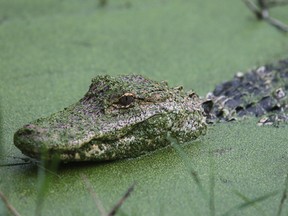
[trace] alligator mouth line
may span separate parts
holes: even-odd
[[[22,128],[15,133],[14,138],[14,143],[22,152],[24,154],[30,157],[40,159],[42,155],[46,158],[50,158],[54,157],[58,157],[63,154],[67,154],[71,155],[89,148],[89,146],[98,144],[105,145],[111,145],[121,139],[125,139],[130,131],[124,134],[120,137],[116,137],[108,139],[104,137],[98,138],[93,138],[87,142],[83,140],[76,140],[80,143],[80,147],[76,145],[65,148],[59,148],[56,146],[49,147],[49,140],[43,141],[41,136],[33,136],[33,132],[29,131],[24,128]],[[69,146],[68,142],[66,146]]]
[[[23,154],[38,160],[45,160],[49,161],[54,160],[67,161],[103,161],[120,159],[130,157],[136,157],[148,152],[143,149],[147,147],[152,151],[156,150],[158,145],[163,147],[167,146],[169,142],[165,138],[160,141],[154,143],[155,136],[145,136],[137,138],[134,132],[147,127],[143,122],[139,122],[136,124],[130,126],[121,132],[123,134],[116,136],[112,136],[104,135],[93,138],[86,142],[80,139],[78,141],[80,145],[72,145],[66,144],[67,148],[60,148],[54,145],[49,148],[49,140],[40,140],[43,139],[40,134],[35,134],[35,128],[32,130],[26,127],[21,128],[15,133],[14,140],[15,145],[21,150]],[[155,116],[151,116],[150,118],[155,118]]]
[[[109,154],[111,156],[115,150],[116,151],[118,147],[117,143],[124,143],[128,141],[134,140],[133,132],[139,124],[131,125],[129,129],[126,129],[125,133],[122,132],[121,136],[115,136],[111,137],[107,136],[96,137],[91,139],[79,139],[75,141],[79,145],[71,145],[67,142],[64,148],[55,144],[51,145],[52,141],[49,141],[49,138],[44,139],[46,130],[33,125],[27,125],[17,131],[14,135],[14,143],[21,151],[25,155],[38,160],[50,160],[59,159],[65,161],[76,161],[82,158],[87,158],[92,156],[90,155],[94,155],[96,161],[98,154],[102,161],[105,154]]]

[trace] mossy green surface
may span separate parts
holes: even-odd
[[[46,0],[40,1],[0,0],[0,87],[2,122],[1,133],[1,163],[12,163],[17,162],[10,156],[22,156],[20,152],[13,144],[13,133],[25,123],[59,110],[79,100],[88,89],[91,79],[97,74],[107,74],[111,75],[133,73],[141,74],[155,80],[167,80],[170,85],[183,85],[187,89],[193,89],[201,95],[211,91],[217,83],[231,78],[236,71],[244,71],[254,66],[264,64],[288,56],[288,37],[267,24],[257,21],[241,1],[221,0],[217,1],[185,0],[109,1],[107,6],[101,8],[95,0],[80,1],[76,0]],[[60,168],[56,175],[47,174],[48,183],[42,207],[42,215],[90,215],[98,213],[92,198],[81,177],[81,173],[87,176],[107,210],[111,208],[129,186],[136,181],[135,190],[121,208],[122,215],[209,215],[213,206],[209,200],[212,172],[215,180],[215,211],[217,216],[223,214],[244,201],[235,194],[237,190],[251,200],[277,190],[283,191],[285,178],[288,170],[287,126],[275,127],[256,127],[256,119],[248,119],[237,123],[218,124],[208,129],[208,134],[194,142],[184,146],[187,156],[186,160],[171,147],[140,158],[107,163],[68,164]],[[12,205],[23,215],[33,215],[37,205],[37,189],[40,181],[37,177],[37,167],[30,165],[18,166],[0,167],[0,190],[4,192]],[[278,212],[282,192],[259,203],[254,206],[234,212],[233,215],[273,215]],[[187,166],[192,166],[199,176],[206,195],[203,194],[187,170]],[[272,10],[271,14],[288,24],[287,7]],[[287,201],[283,204],[282,215],[288,215]],[[4,208],[0,203],[0,215]]]

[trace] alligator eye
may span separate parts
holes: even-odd
[[[134,98],[134,94],[130,93],[126,93],[120,97],[118,103],[123,106],[126,107],[133,103],[135,99]]]

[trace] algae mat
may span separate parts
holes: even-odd
[[[1,164],[20,162],[11,156],[22,157],[21,152],[13,146],[13,133],[24,124],[34,119],[51,114],[78,100],[87,90],[92,77],[98,74],[110,74],[137,73],[156,80],[166,80],[172,85],[182,85],[187,89],[193,89],[203,96],[217,84],[232,77],[235,72],[273,61],[288,56],[288,36],[279,32],[265,23],[257,21],[241,1],[221,0],[217,1],[185,0],[109,1],[105,7],[99,7],[97,0],[49,0],[38,1],[0,0],[0,41],[1,147]],[[81,175],[86,175],[107,211],[112,207],[132,183],[136,182],[135,189],[120,209],[118,215],[224,215],[263,215],[288,214],[288,205],[286,199],[281,203],[285,189],[285,179],[288,171],[287,126],[261,128],[256,126],[257,119],[249,119],[238,123],[220,124],[210,127],[207,135],[184,146],[182,150],[178,148],[168,148],[140,158],[107,163],[66,164],[55,173],[47,173],[33,165],[0,167],[0,190],[4,193],[11,204],[23,215],[99,215],[90,191],[86,187]],[[283,21],[288,22],[287,7],[273,9],[272,14]],[[6,214],[4,204],[0,201],[0,214]]]

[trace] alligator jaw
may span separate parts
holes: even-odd
[[[168,132],[180,142],[186,142],[195,139],[206,131],[205,117],[202,112],[201,101],[197,94],[184,92],[182,88],[171,88],[164,82],[159,82],[147,79],[139,75],[125,75],[117,77],[103,76],[98,76],[93,79],[88,91],[80,101],[60,111],[45,118],[41,118],[30,123],[17,131],[14,136],[14,144],[26,155],[35,158],[43,158],[51,161],[56,156],[62,161],[86,161],[90,160],[97,161],[111,160],[135,157],[168,145],[167,134]]]

